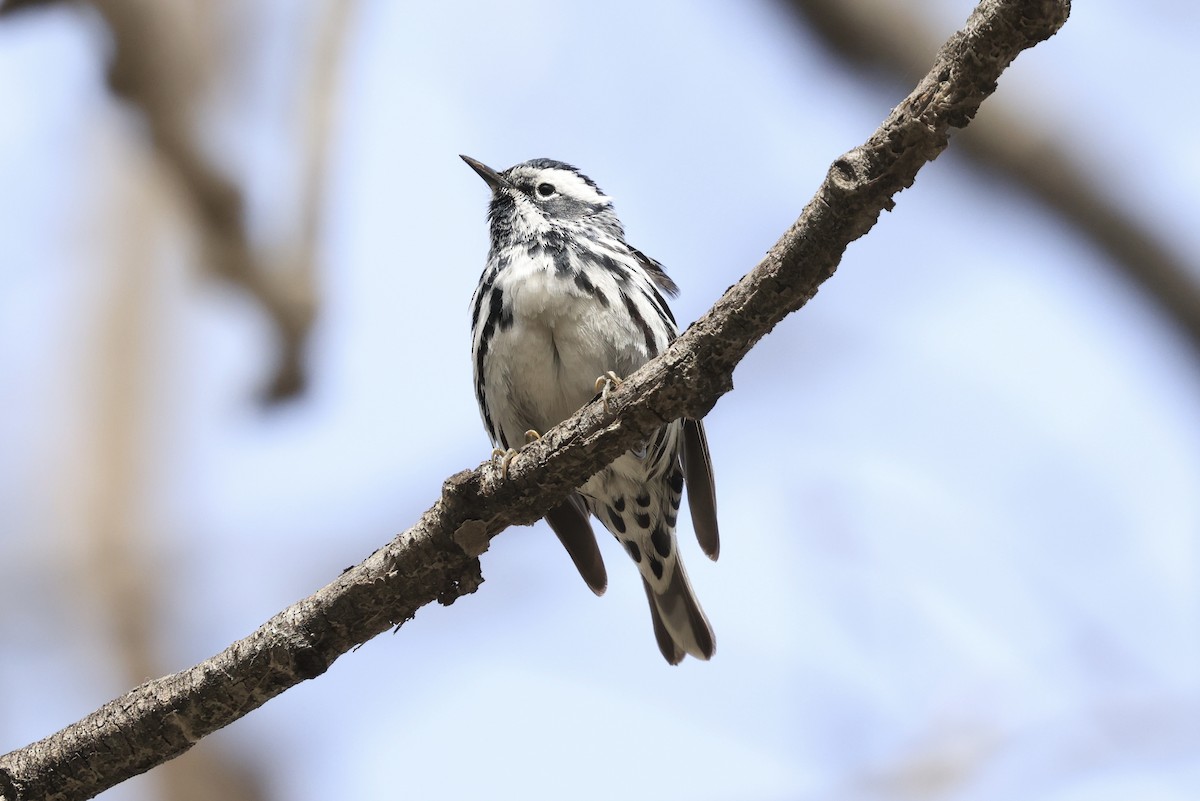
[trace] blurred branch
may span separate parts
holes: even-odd
[[[0,16],[19,11],[57,4],[62,2],[62,0],[4,0],[0,5]]]
[[[299,200],[291,236],[287,238],[279,260],[288,268],[281,280],[267,281],[273,301],[279,308],[275,311],[263,300],[283,338],[282,358],[275,375],[265,394],[268,403],[289,398],[303,391],[305,383],[304,344],[313,321],[318,301],[317,264],[328,163],[333,136],[339,72],[347,31],[356,6],[355,0],[332,0],[311,6],[308,13],[309,32],[313,37],[306,50],[310,55],[303,77],[297,81],[301,93],[292,127],[299,132]],[[259,270],[264,280],[272,276]]]
[[[136,0],[91,0],[112,32],[115,48],[108,79],[113,91],[143,112],[161,161],[173,171],[194,212],[209,265],[215,273],[243,288],[261,305],[281,337],[282,357],[269,394],[276,399],[300,392],[304,382],[300,356],[313,315],[312,298],[301,292],[285,291],[281,280],[258,264],[248,242],[241,191],[197,148],[191,131],[200,63],[208,63],[214,54],[181,46],[196,32],[186,30],[179,17],[196,7],[183,8],[173,3],[147,3]]]
[[[172,451],[162,448],[151,382],[157,339],[163,333],[156,317],[170,302],[171,287],[181,273],[164,268],[160,259],[161,239],[154,234],[161,215],[170,213],[175,186],[164,179],[157,163],[134,162],[146,175],[107,192],[107,212],[113,223],[104,227],[112,246],[97,248],[111,262],[101,272],[112,277],[98,304],[100,312],[88,344],[88,408],[96,423],[87,429],[96,433],[75,448],[74,461],[82,466],[90,490],[85,519],[77,529],[79,540],[59,559],[73,568],[59,590],[108,626],[118,686],[128,686],[162,673],[160,612],[164,609],[163,572],[155,567],[162,561],[144,503],[146,479],[160,470]],[[258,801],[267,797],[249,754],[222,747],[226,744],[212,741],[155,772],[152,795],[161,801],[194,801],[215,796],[225,801]],[[96,654],[91,667],[96,671],[105,659]]]
[[[1119,200],[1091,177],[1103,171],[1078,162],[1077,150],[1064,147],[1061,135],[1038,124],[1039,118],[999,98],[989,103],[988,112],[962,137],[959,149],[982,166],[1000,174],[1045,203],[1108,255],[1112,263],[1123,273],[1188,336],[1193,347],[1200,350],[1200,277],[1150,228],[1125,209]],[[851,63],[901,82],[919,73],[938,44],[935,35],[919,21],[918,4],[888,0],[783,0],[784,4],[799,14],[819,33],[834,52]]]
[[[306,132],[302,192],[302,206],[299,216],[299,252],[295,257],[298,271],[304,274],[303,284],[311,289],[316,286],[316,256],[318,248],[322,205],[325,198],[325,181],[331,144],[342,50],[355,6],[354,0],[334,0],[323,6],[322,13],[316,14],[315,35],[317,39],[310,50],[313,54],[303,105],[301,125]]]
[[[108,79],[113,91],[144,112],[160,159],[173,170],[194,211],[210,268],[218,275],[244,288],[260,305],[273,324],[281,340],[281,358],[267,394],[275,401],[299,393],[304,387],[303,348],[314,314],[315,299],[310,275],[272,271],[258,261],[248,241],[241,191],[197,148],[192,130],[197,95],[198,63],[210,63],[215,54],[196,48],[190,53],[182,45],[195,31],[188,31],[181,17],[189,13],[214,13],[214,8],[170,3],[148,3],[137,0],[91,0],[112,31],[115,48]]]
[[[940,51],[931,70],[867,142],[836,160],[814,198],[766,257],[660,356],[633,374],[610,398],[611,413],[595,402],[546,434],[515,461],[505,481],[491,465],[460,473],[445,481],[440,498],[413,527],[313,595],[284,610],[250,635],[197,666],[144,684],[50,737],[0,757],[0,799],[84,799],[184,752],[196,742],[300,682],[320,675],[343,653],[392,626],[403,624],[434,599],[446,605],[478,588],[482,580],[478,557],[506,526],[532,524],[569,491],[669,419],[704,416],[732,385],[732,371],[752,347],[786,316],[804,305],[833,273],[847,245],[870,230],[881,212],[894,206],[892,196],[912,184],[919,169],[946,148],[951,127],[966,127],[1002,72],[1019,52],[1053,35],[1067,19],[1069,0],[983,0],[965,25]]]
[[[244,289],[263,309],[280,339],[280,358],[266,393],[267,401],[278,401],[298,394],[305,387],[304,351],[317,303],[314,273],[316,226],[328,136],[325,123],[314,120],[329,116],[334,81],[318,74],[311,104],[302,202],[303,230],[298,244],[288,255],[286,269],[276,269],[249,243],[242,193],[232,180],[200,150],[194,130],[204,81],[222,62],[213,45],[218,37],[198,42],[212,25],[197,24],[225,7],[202,2],[146,2],[142,0],[89,0],[109,28],[114,44],[108,79],[112,91],[143,114],[157,158],[173,175],[196,224],[208,269]],[[331,71],[336,63],[350,3],[334,2],[317,49],[316,66]],[[0,7],[0,15],[52,5],[56,0],[9,0]]]

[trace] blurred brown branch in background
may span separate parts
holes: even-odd
[[[173,172],[194,216],[208,270],[244,288],[271,319],[281,340],[281,360],[269,393],[276,398],[298,393],[304,381],[300,355],[313,315],[314,298],[303,274],[275,276],[260,264],[248,241],[242,193],[232,180],[200,150],[193,129],[202,93],[221,61],[211,47],[215,42],[212,15],[217,7],[194,3],[147,3],[130,0],[93,0],[92,5],[101,13],[113,36],[114,48],[108,78],[111,89],[143,114],[160,161]],[[289,289],[283,280],[298,282]]]
[[[1062,137],[1043,125],[1041,116],[1023,110],[1012,102],[999,98],[963,135],[956,152],[964,153],[982,167],[998,173],[1046,204],[1101,249],[1130,280],[1185,333],[1194,348],[1200,351],[1200,274],[1173,252],[1164,239],[1133,214],[1093,176],[1105,174],[1100,165],[1085,165]],[[940,41],[931,28],[922,22],[920,4],[893,0],[779,0],[817,32],[834,53],[855,66],[903,86],[920,73]]]
[[[111,88],[143,113],[162,161],[175,172],[195,214],[208,269],[241,287],[254,298],[272,322],[280,343],[280,359],[266,394],[269,400],[287,399],[305,388],[304,349],[318,303],[314,278],[315,210],[320,202],[327,126],[313,126],[313,146],[321,148],[320,154],[310,154],[306,187],[304,242],[290,250],[292,264],[273,265],[249,244],[242,193],[230,178],[199,148],[195,128],[204,87],[221,65],[213,16],[226,6],[207,3],[147,3],[134,0],[92,0],[113,34],[114,53],[108,76]],[[326,116],[333,81],[325,81],[316,103]],[[342,27],[327,27],[336,44],[321,51],[335,54],[342,37]],[[324,55],[322,67],[331,70],[337,56]],[[344,9],[337,19],[345,20]]]
[[[68,528],[72,537],[61,559],[67,578],[59,592],[101,624],[114,645],[110,653],[122,686],[130,686],[165,671],[160,610],[167,608],[160,565],[162,543],[150,524],[149,477],[163,473],[171,452],[159,442],[152,350],[163,333],[154,324],[171,293],[172,271],[162,265],[161,236],[164,227],[181,218],[199,252],[201,269],[243,288],[270,319],[280,346],[280,360],[265,392],[269,400],[282,400],[304,389],[303,349],[317,306],[315,275],[321,205],[341,51],[353,3],[340,1],[316,5],[307,15],[309,60],[296,72],[293,137],[281,146],[297,150],[300,194],[287,243],[275,247],[252,246],[242,190],[215,158],[203,150],[205,113],[214,88],[232,85],[241,78],[223,35],[246,9],[241,4],[186,0],[165,2],[129,0],[19,0],[0,5],[0,15],[49,6],[77,8],[102,21],[111,38],[107,80],[115,96],[140,116],[146,136],[135,136],[125,182],[106,188],[104,238],[109,247],[96,249],[112,282],[98,281],[99,315],[88,330],[85,386],[91,423],[62,482],[71,483],[86,500]],[[171,801],[218,797],[232,801],[256,801],[266,796],[261,777],[248,756],[207,744],[157,774],[152,796]],[[106,672],[97,653],[93,672]]]
[[[113,45],[107,80],[114,93],[144,117],[156,159],[174,175],[184,205],[192,215],[206,270],[238,286],[251,296],[269,319],[279,342],[279,360],[263,394],[268,402],[282,401],[303,391],[307,379],[304,364],[305,345],[319,304],[315,274],[316,249],[338,63],[352,3],[338,1],[320,6],[315,53],[296,127],[303,131],[302,198],[293,241],[277,251],[283,258],[271,259],[267,249],[251,245],[242,191],[233,178],[200,147],[205,92],[218,81],[227,59],[223,58],[219,17],[237,10],[236,4],[189,1],[90,0],[81,4],[95,8],[111,33]],[[27,9],[67,3],[61,0],[11,0],[0,7],[0,16]]]
[[[410,620],[421,607],[436,600],[446,605],[477,589],[482,579],[478,558],[505,527],[533,523],[568,492],[669,419],[703,416],[732,385],[732,372],[753,346],[786,316],[804,305],[834,272],[848,244],[868,232],[899,191],[913,184],[919,169],[945,149],[951,128],[967,126],[1003,71],[1020,52],[1053,35],[1067,19],[1068,0],[983,0],[964,27],[938,54],[932,69],[869,139],[834,162],[816,196],[764,259],[659,357],[628,377],[606,404],[591,403],[529,447],[502,478],[495,466],[459,473],[444,483],[442,496],[413,527],[313,595],[284,610],[247,637],[191,669],[145,683],[54,735],[0,757],[0,799],[84,799],[183,753],[205,737],[300,682],[323,674],[340,655],[381,632]]]
[[[104,272],[115,277],[99,307],[94,336],[89,338],[86,383],[91,388],[88,412],[94,419],[77,445],[73,468],[61,480],[79,482],[86,501],[62,562],[69,567],[69,584],[59,591],[98,620],[114,646],[110,652],[124,683],[135,684],[164,671],[161,610],[168,606],[160,562],[162,543],[148,517],[146,491],[169,449],[163,448],[156,425],[152,362],[159,301],[170,292],[171,271],[161,269],[160,242],[148,222],[168,206],[173,187],[158,170],[150,170],[148,179],[113,188],[112,206],[119,210],[114,225],[106,229],[112,245],[98,249],[109,263]],[[214,743],[187,755],[155,775],[153,795],[163,801],[199,801],[215,794],[228,801],[259,801],[265,797],[261,777],[248,757]],[[103,656],[97,653],[95,670]]]

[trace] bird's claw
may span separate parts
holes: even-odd
[[[497,447],[493,449],[491,456],[492,463],[495,464],[496,460],[499,459],[502,479],[507,479],[509,466],[513,459],[518,455],[518,451],[511,448],[505,449]]]
[[[525,443],[520,450],[510,448],[506,449],[500,448],[494,448],[491,455],[491,459],[494,464],[499,457],[502,479],[506,480],[508,476],[508,469],[513,460],[528,446],[541,439],[540,433],[535,430],[530,429],[524,433]]]
[[[600,397],[606,413],[611,411],[609,403],[609,395],[610,391],[624,383],[623,379],[616,375],[614,371],[610,370],[598,377],[595,382],[594,390]]]

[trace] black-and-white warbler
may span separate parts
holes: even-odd
[[[677,335],[677,327],[663,296],[678,291],[659,263],[628,244],[611,202],[593,181],[572,166],[550,159],[534,159],[499,173],[470,157],[462,157],[492,189],[489,215],[491,244],[487,264],[471,302],[475,389],[482,417],[493,443],[511,459],[515,449],[570,416],[597,395],[663,351]],[[701,421],[681,419],[664,426],[637,450],[628,451],[545,516],[590,588],[599,595],[606,589],[607,575],[587,515],[594,514],[621,543],[641,570],[658,646],[669,663],[678,664],[686,654],[708,660],[716,649],[712,630],[694,595],[677,548],[675,531],[685,477],[694,529],[704,552],[715,561],[719,548],[713,477],[707,443]]]

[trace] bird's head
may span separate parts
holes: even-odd
[[[532,159],[499,172],[464,154],[462,159],[478,173],[493,191],[489,211],[493,241],[520,241],[581,231],[590,228],[624,239],[621,225],[612,208],[612,202],[591,179],[569,164],[549,159]]]

